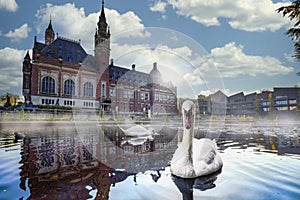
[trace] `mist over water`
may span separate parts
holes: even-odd
[[[300,161],[300,146],[299,142],[300,126],[297,121],[284,119],[272,120],[267,119],[254,122],[238,120],[227,122],[219,126],[217,121],[197,123],[194,137],[198,138],[210,136],[216,140],[224,165],[221,171],[210,176],[187,181],[173,177],[170,171],[169,164],[178,142],[179,136],[182,132],[181,121],[165,123],[153,138],[143,138],[138,140],[126,137],[117,125],[85,125],[52,127],[20,128],[14,128],[0,129],[0,180],[1,184],[0,199],[41,198],[48,198],[53,197],[61,199],[67,197],[73,199],[93,199],[100,194],[106,199],[136,199],[147,198],[180,199],[184,196],[189,198],[254,199],[297,199],[300,195],[299,173]],[[15,133],[23,133],[27,137],[19,138],[15,144]],[[125,123],[121,126],[131,126]]]

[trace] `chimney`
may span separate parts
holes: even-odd
[[[132,70],[135,71],[135,64],[132,64]]]
[[[157,69],[157,62],[154,62],[153,64],[153,68],[156,69]]]

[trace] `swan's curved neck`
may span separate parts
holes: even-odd
[[[188,154],[186,155],[190,156],[190,160],[192,161],[193,145],[193,127],[192,127],[189,129],[184,128],[182,142],[182,144],[184,148],[187,152]]]

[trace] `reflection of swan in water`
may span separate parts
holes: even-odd
[[[159,181],[158,180],[161,176],[160,170],[157,170],[157,174],[153,173],[150,174],[152,178],[153,181],[155,182]]]
[[[221,169],[218,171],[208,175],[195,178],[188,178],[190,179],[182,178],[178,177],[174,175],[172,175],[172,179],[179,190],[182,194],[182,199],[187,200],[192,200],[193,198],[193,190],[196,189],[203,191],[214,188],[216,186],[214,182],[217,180],[217,176],[221,173]]]
[[[25,134],[20,132],[14,132],[14,143],[17,143],[19,141],[17,140],[24,139],[25,138]]]
[[[116,183],[124,181],[127,177],[134,175],[137,175],[134,173],[130,173],[125,171],[115,170],[113,169],[108,175],[110,178],[113,185],[113,187]]]
[[[223,163],[219,154],[217,150],[217,146],[215,142],[209,139],[203,138],[198,140],[194,138],[195,104],[191,101],[185,101],[182,105],[183,122],[184,126],[182,141],[178,146],[175,152],[171,161],[171,170],[172,174],[184,178],[193,178],[201,176],[210,174],[215,172],[222,168]]]
[[[127,129],[126,130],[120,127],[121,131],[122,130],[126,136],[137,137],[145,136],[154,135],[154,129],[147,129],[144,127],[139,125],[135,125]]]

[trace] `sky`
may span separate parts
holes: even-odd
[[[300,86],[300,77],[295,74],[300,71],[300,62],[293,59],[293,41],[284,33],[294,24],[275,10],[290,3],[289,1],[253,0],[214,0],[208,1],[194,0],[105,0],[105,13],[111,34],[111,57],[116,65],[130,68],[132,64],[136,64],[136,70],[150,72],[153,63],[157,61],[158,67],[166,82],[171,82],[178,87],[179,94],[195,97],[199,94],[207,95],[221,89],[225,94],[230,95],[240,92],[247,94],[264,90],[270,90],[274,87],[289,87]],[[53,30],[60,36],[79,41],[88,54],[93,54],[94,48],[94,35],[101,9],[101,0],[75,0],[71,1],[63,0],[25,0],[0,0],[0,95],[7,92],[22,95],[22,61],[27,51],[32,49],[35,35],[38,41],[44,42],[44,32],[48,25],[51,16]]]

